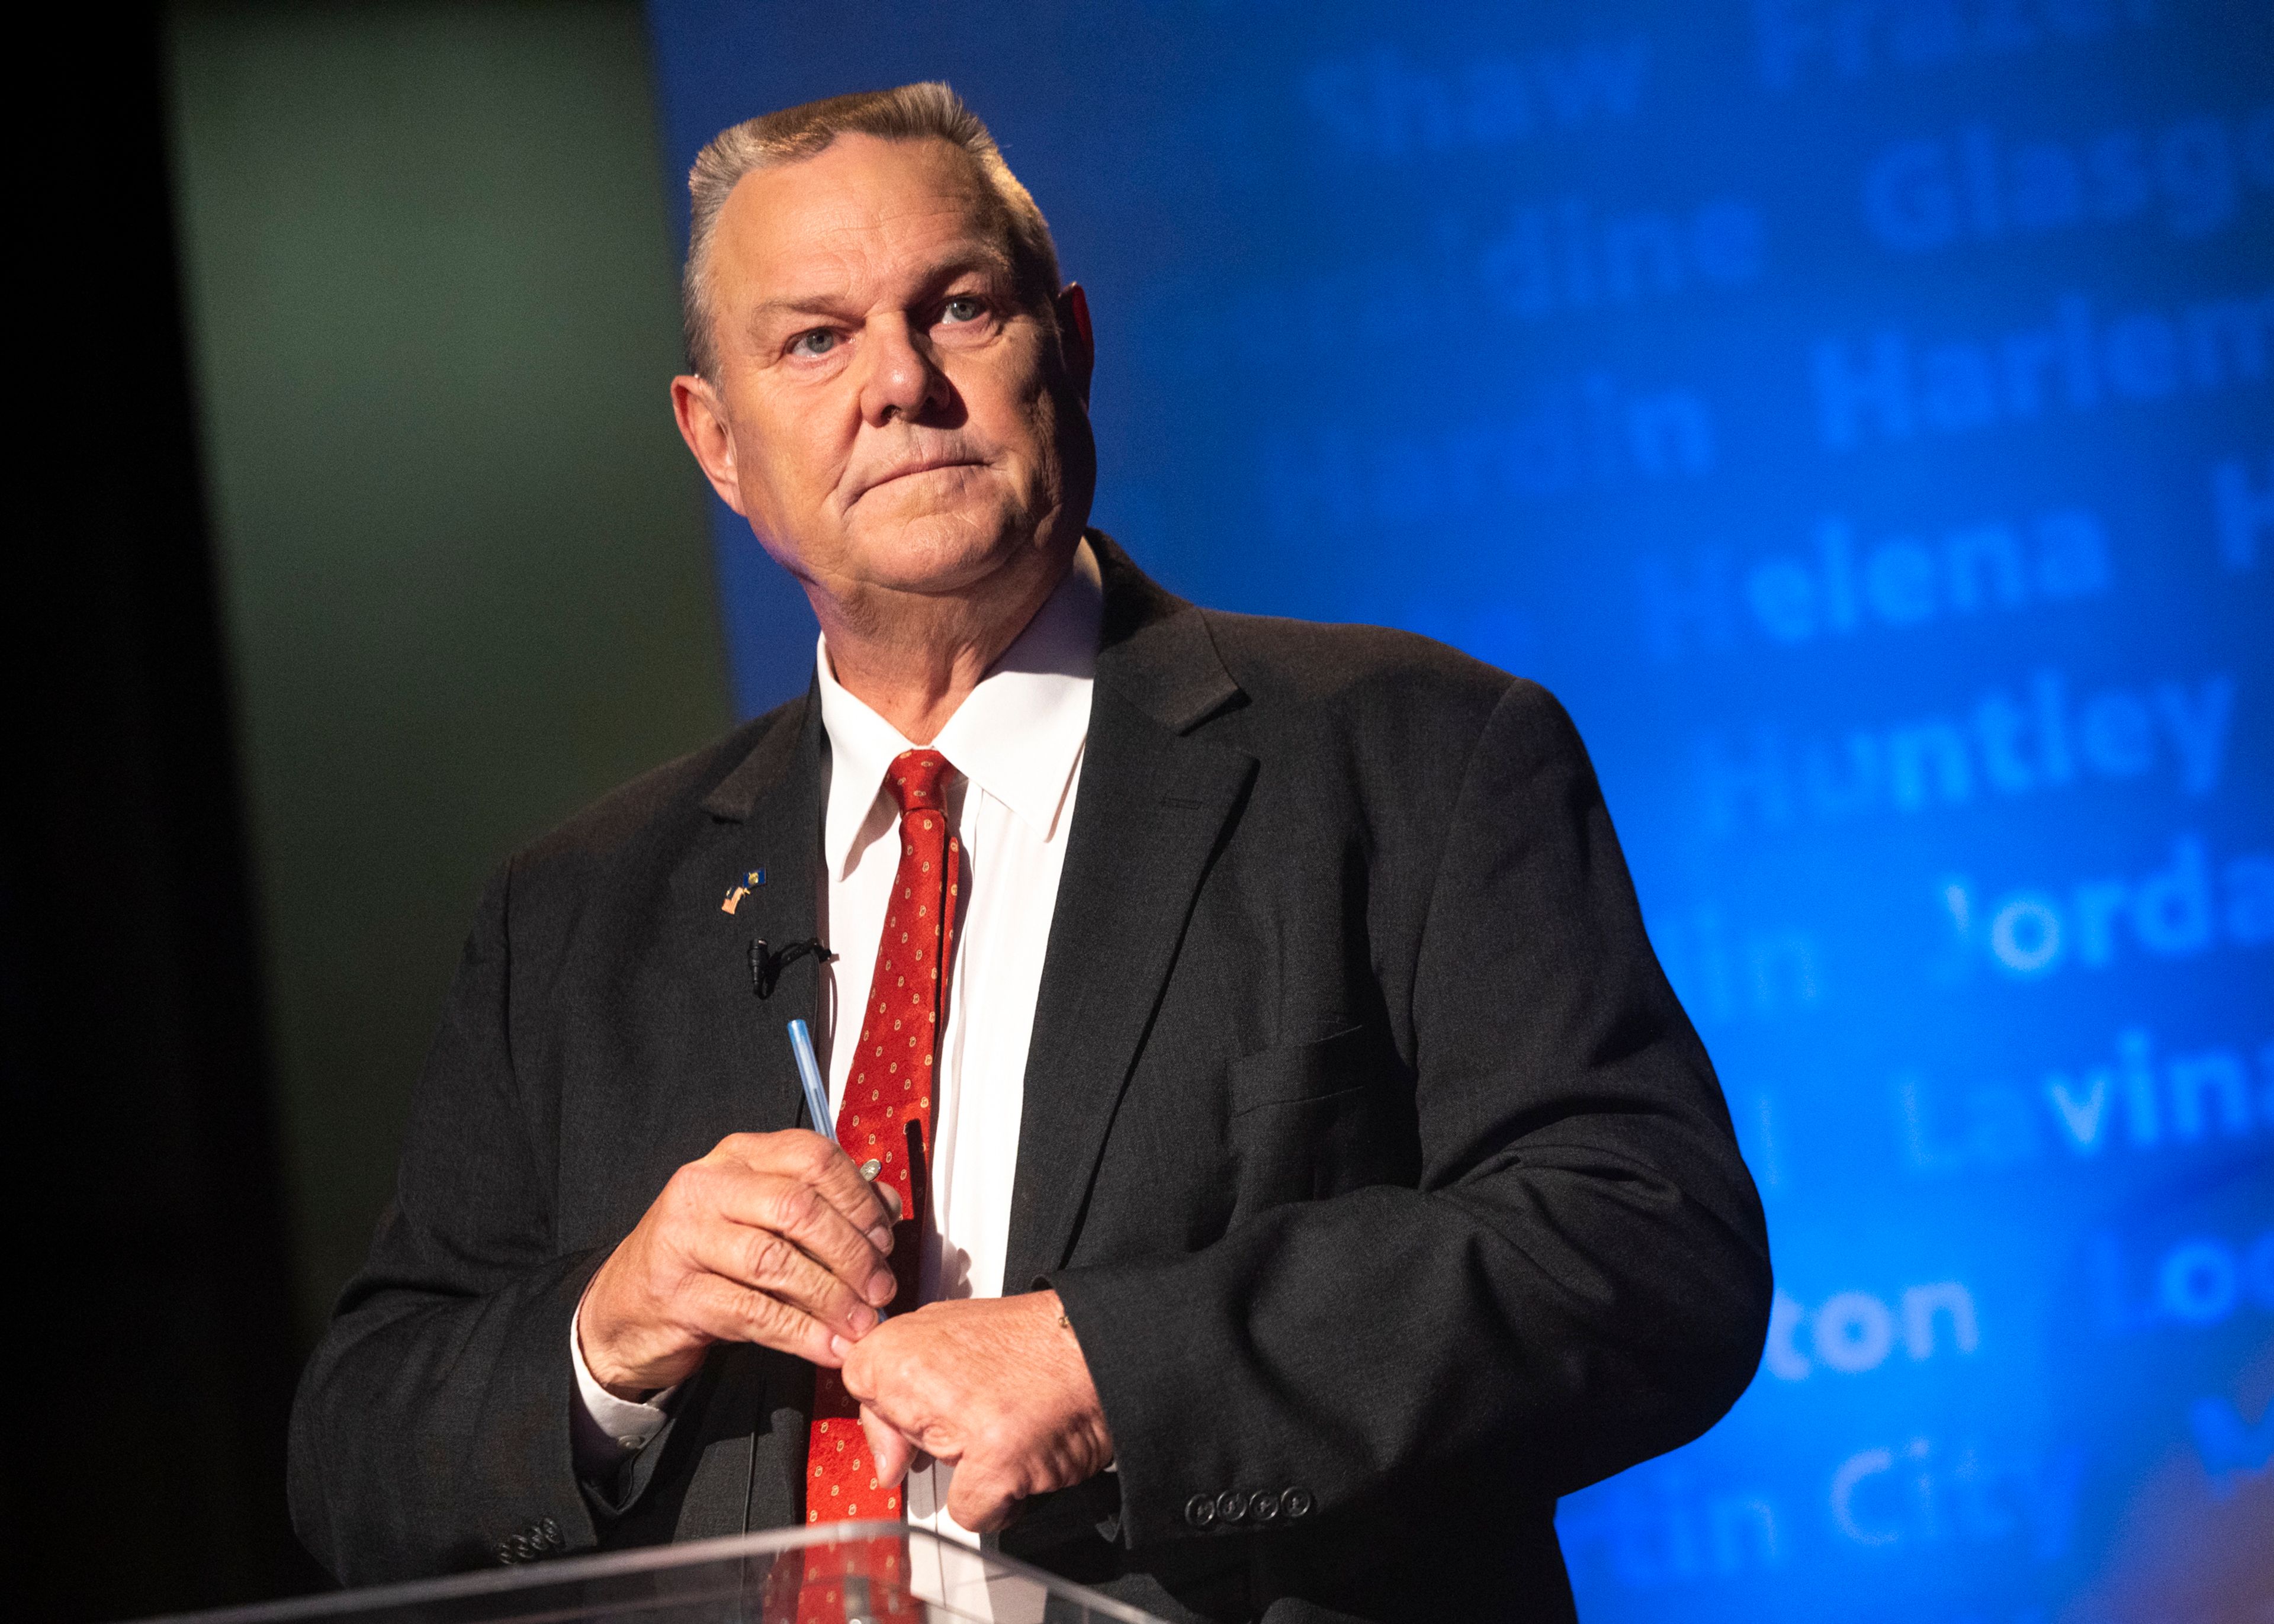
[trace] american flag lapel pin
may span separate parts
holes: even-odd
[[[728,890],[721,904],[721,911],[730,914],[736,914],[742,901],[755,889],[764,884],[766,875],[764,868],[754,868],[747,873]]]

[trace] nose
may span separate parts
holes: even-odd
[[[881,425],[897,416],[905,420],[920,420],[946,398],[948,382],[922,342],[915,335],[906,317],[893,315],[872,321],[868,337],[868,372],[862,388],[862,416],[872,425]]]

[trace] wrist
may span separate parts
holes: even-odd
[[[645,1404],[672,1383],[644,1380],[644,1372],[631,1368],[615,1356],[608,1338],[595,1335],[590,1307],[599,1282],[597,1276],[579,1301],[573,1322],[577,1354],[593,1381],[610,1396],[628,1403]]]
[[[1044,1335],[1054,1362],[1062,1372],[1076,1432],[1087,1441],[1090,1472],[1105,1470],[1114,1460],[1115,1449],[1096,1387],[1077,1335],[1056,1291],[1048,1289],[1033,1294],[1042,1300],[1039,1305],[1048,1320]]]

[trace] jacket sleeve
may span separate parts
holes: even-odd
[[[509,1034],[508,867],[486,889],[410,1109],[395,1197],[380,1223],[366,1265],[345,1289],[300,1384],[292,1417],[289,1487],[294,1523],[305,1545],[344,1584],[364,1584],[592,1546],[596,1535],[572,1465],[571,1406],[578,1401],[565,1343],[575,1307],[602,1253],[556,1254],[553,1228],[555,1207],[545,1124],[518,1087]]]
[[[1168,1259],[1071,1268],[1051,1276],[1092,1369],[1116,1443],[1125,1538],[1132,1546],[1226,1528],[1199,1500],[1268,1491],[1320,1531],[1361,1515],[1371,1536],[1417,1519],[1473,1522],[1478,1505],[1545,1502],[1698,1435],[1724,1412],[1751,1379],[1765,1334],[1771,1289],[1765,1223],[1706,1055],[1655,962],[1600,793],[1575,729],[1545,690],[1517,681],[1492,711],[1465,767],[1418,938],[1391,951],[1411,955],[1410,1026],[1383,1047],[1412,1096],[1422,1170],[1415,1187],[1377,1185],[1263,1209],[1201,1251]]]

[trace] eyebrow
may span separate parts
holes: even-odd
[[[989,271],[1015,285],[1017,271],[1010,255],[998,245],[975,240],[959,246],[934,267],[927,281],[942,284],[976,269]],[[764,300],[752,309],[746,325],[754,331],[785,316],[833,316],[844,311],[843,302],[829,295],[810,295]]]

